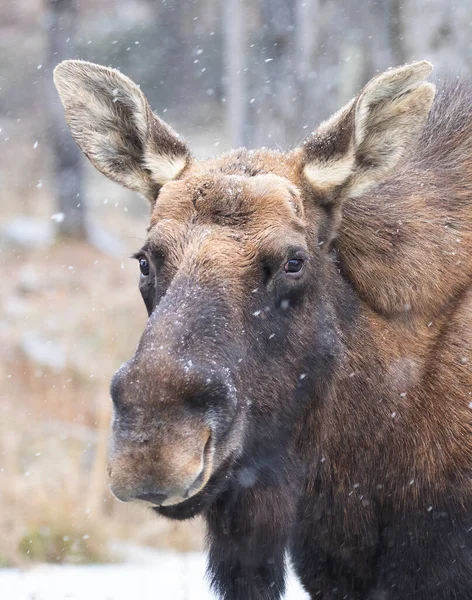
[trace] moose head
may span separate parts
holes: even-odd
[[[285,153],[239,149],[213,159],[197,160],[182,139],[152,111],[139,87],[118,71],[82,61],[65,61],[55,69],[55,81],[72,135],[93,165],[107,177],[145,196],[152,209],[146,242],[136,253],[140,271],[139,289],[150,316],[134,356],[114,375],[111,390],[114,408],[113,439],[109,468],[113,493],[122,501],[139,500],[150,504],[163,515],[182,519],[204,511],[232,481],[247,487],[262,477],[278,477],[278,458],[307,402],[322,393],[342,353],[339,319],[350,319],[345,284],[338,275],[333,250],[345,200],[355,198],[381,184],[400,163],[421,133],[434,97],[434,86],[426,81],[432,66],[423,61],[384,72],[369,82],[359,95],[317,129],[302,147]]]

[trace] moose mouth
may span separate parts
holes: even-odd
[[[163,507],[176,507],[187,503],[187,501],[197,495],[203,490],[210,479],[212,473],[213,459],[212,437],[210,431],[202,453],[202,468],[199,474],[195,480],[186,491],[183,496],[170,496],[161,500],[158,495],[144,495],[138,498],[144,501],[153,508],[157,510]]]
[[[216,472],[211,473],[211,469],[204,468],[205,474],[198,488],[190,495],[185,499],[177,503],[156,505],[152,508],[156,513],[167,518],[177,520],[184,520],[192,518],[206,511],[214,502],[228,487],[231,481],[232,465],[234,458],[230,457],[220,466]],[[198,485],[196,480],[194,485]]]

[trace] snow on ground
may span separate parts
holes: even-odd
[[[121,564],[84,566],[69,566],[41,565],[25,571],[14,569],[0,569],[0,596],[2,600],[215,600],[215,596],[210,593],[205,577],[205,555],[198,553],[180,554],[169,552],[146,552],[146,555],[138,550],[133,561]],[[309,597],[303,591],[295,577],[291,573],[285,600],[305,600]]]

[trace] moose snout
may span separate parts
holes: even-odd
[[[109,469],[111,480],[111,490],[114,496],[122,502],[139,501],[158,506],[176,504],[182,502],[196,493],[204,484],[208,478],[211,467],[210,456],[203,455],[200,464],[189,473],[189,469],[178,468],[166,462],[166,473],[162,467],[154,470],[153,477],[144,474],[145,464],[136,465],[133,467],[128,458],[128,463],[125,468],[121,459],[113,460]]]
[[[114,406],[113,439],[109,468],[112,492],[120,500],[126,502],[135,500],[161,506],[167,506],[180,503],[199,492],[208,482],[219,459],[213,461],[218,442],[232,422],[236,406],[227,375],[191,360],[184,361],[168,353],[147,351],[153,344],[146,342],[131,361],[122,366],[112,380],[111,391]]]
[[[168,506],[180,503],[194,495],[207,484],[212,472],[213,451],[210,431],[195,432],[190,446],[189,436],[184,440],[177,440],[167,445],[157,443],[144,449],[138,445],[126,444],[119,449],[115,448],[109,461],[108,470],[111,482],[110,488],[114,496],[121,502],[138,501],[157,506]]]
[[[157,481],[144,480],[140,482],[138,479],[126,482],[120,481],[111,484],[111,490],[114,496],[119,500],[123,502],[136,501],[140,501],[157,506],[162,506],[177,504],[194,495],[195,491],[204,480],[204,473],[205,467],[203,464],[202,467],[193,479],[190,484],[185,483],[180,487],[175,483],[171,487],[165,486],[160,487]],[[165,491],[162,487],[168,487]],[[113,468],[111,472],[113,475]]]

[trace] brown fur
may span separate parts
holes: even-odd
[[[147,243],[138,254],[150,263],[152,272],[141,279],[141,290],[151,316],[135,356],[115,377],[112,390],[115,403],[114,446],[109,468],[115,493],[126,500],[147,493],[169,497],[158,512],[177,519],[203,512],[207,517],[210,541],[210,569],[215,587],[225,599],[278,599],[283,590],[283,553],[288,546],[301,580],[314,599],[437,600],[472,598],[472,285],[472,89],[468,83],[442,87],[425,127],[435,88],[423,81],[430,69],[427,63],[418,63],[381,74],[364,88],[360,95],[318,130],[303,148],[287,154],[240,150],[198,162],[180,145],[186,167],[162,187],[153,202]],[[302,277],[288,277],[283,270],[295,250],[306,258]],[[67,63],[59,77],[84,79],[82,63]],[[74,107],[63,97],[75,137],[83,145],[83,136],[74,129]],[[84,124],[87,139],[94,137],[94,120]],[[164,143],[158,155],[176,156]],[[189,494],[188,488],[203,465],[204,470]],[[149,133],[155,145],[161,134]]]

